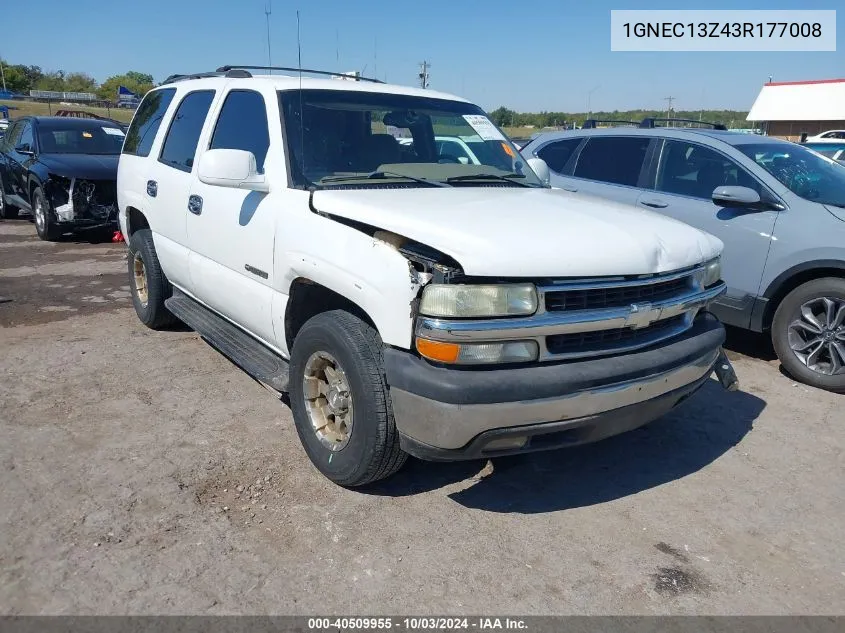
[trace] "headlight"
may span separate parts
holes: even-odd
[[[529,315],[537,310],[537,293],[533,284],[501,284],[481,285],[431,284],[424,288],[420,306],[420,313],[427,316],[444,317],[487,317]]]
[[[703,275],[703,286],[707,288],[721,281],[721,262],[720,257],[714,258],[716,259],[711,260],[705,264]]]
[[[479,364],[532,362],[538,359],[538,344],[534,341],[516,341],[462,344],[441,342],[423,338],[418,338],[416,343],[418,352],[425,358],[439,362],[453,364]]]

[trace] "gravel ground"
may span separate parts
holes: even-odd
[[[11,300],[0,305],[0,614],[232,614],[464,613],[565,614],[732,614],[839,613],[845,603],[845,488],[842,484],[845,398],[798,385],[780,373],[769,348],[747,335],[732,332],[731,348],[743,391],[726,394],[713,381],[673,414],[640,430],[592,446],[483,463],[431,464],[411,460],[396,478],[359,492],[333,486],[310,466],[299,444],[288,408],[188,330],[155,333],[139,325],[128,299],[124,245],[71,240],[53,244],[39,242],[29,221],[0,222],[0,297]]]

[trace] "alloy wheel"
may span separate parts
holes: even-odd
[[[312,354],[306,362],[303,379],[303,392],[306,408],[312,428],[320,442],[327,448],[334,452],[342,450],[348,444],[353,428],[353,399],[347,376],[337,360],[327,352],[319,351]]]
[[[800,361],[811,370],[826,375],[845,374],[845,300],[831,297],[817,297],[803,304],[800,309],[800,316],[789,324],[788,331],[788,343],[793,352]]]
[[[139,253],[135,253],[133,257],[133,274],[134,278],[136,295],[142,306],[146,306],[148,301],[148,288],[146,270],[143,260]]]
[[[34,219],[39,232],[43,233],[46,223],[45,212],[43,206],[42,200],[40,196],[36,196],[35,198]]]

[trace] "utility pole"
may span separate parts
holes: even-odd
[[[3,65],[2,58],[0,58],[0,78],[2,78],[2,88],[4,92],[6,91],[5,76],[3,68]]]
[[[268,61],[268,66],[272,66],[271,50],[270,31],[270,17],[272,10],[272,0],[267,0],[264,12],[265,12],[267,32]]]
[[[592,118],[591,103],[591,97],[594,92],[598,90],[602,86],[598,85],[587,92],[586,102],[586,106],[588,114],[587,115],[587,119]]]
[[[418,75],[420,82],[421,88],[425,89],[429,87],[430,83],[430,75],[429,71],[430,65],[427,61],[420,62],[420,71]]]
[[[669,96],[663,99],[668,102],[667,111],[667,119],[670,119],[671,117],[672,108],[672,104],[675,99],[675,97],[671,96]]]

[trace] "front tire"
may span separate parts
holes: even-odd
[[[313,317],[303,325],[296,337],[291,354],[289,395],[297,431],[306,453],[317,469],[331,481],[346,487],[361,486],[390,476],[399,470],[408,457],[400,447],[398,432],[395,426],[389,392],[383,368],[383,343],[375,329],[349,312],[334,310]]]
[[[56,241],[61,235],[61,231],[56,225],[46,199],[40,187],[36,187],[33,191],[32,200],[32,210],[38,236],[42,241]]]
[[[773,322],[771,334],[774,348],[785,370],[797,380],[821,389],[845,393],[845,278],[821,278],[802,284],[789,293],[778,306]]]
[[[179,321],[167,309],[164,304],[165,300],[171,297],[173,289],[163,272],[156,254],[152,234],[149,228],[135,231],[129,242],[128,265],[129,280],[133,305],[140,321],[149,328],[156,330],[171,326]]]

